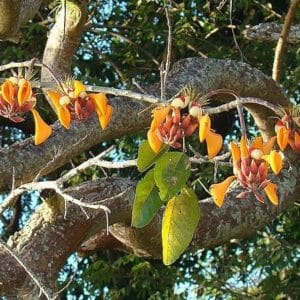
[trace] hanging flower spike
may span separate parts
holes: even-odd
[[[288,144],[289,144],[292,149],[296,152],[300,152],[300,109],[298,106],[294,106],[287,112],[285,112],[284,116],[276,122],[275,126],[275,130],[277,137],[277,142],[282,152],[285,150]]]
[[[206,141],[208,154],[209,159],[212,159],[214,157],[221,151],[223,143],[223,139],[221,135],[216,133],[212,131],[211,126],[211,121],[209,115],[205,115],[203,116],[199,116],[199,138],[200,142]]]
[[[36,104],[36,98],[33,94],[31,85],[30,81],[29,81],[24,78],[11,77],[4,82],[1,87],[0,106],[0,115],[11,120],[15,122],[20,122],[24,121],[23,114],[29,111],[31,111],[33,115],[35,124],[35,138],[34,136],[35,145],[38,145],[44,142],[50,136],[52,132],[52,128],[47,124],[44,121],[39,114],[34,108]]]
[[[263,202],[263,197],[261,194],[262,189],[269,199],[274,205],[278,204],[277,185],[269,181],[268,177],[268,165],[276,175],[279,173],[282,167],[282,156],[276,150],[271,150],[277,137],[271,138],[268,142],[264,143],[261,137],[257,137],[249,147],[247,143],[246,137],[241,137],[240,146],[232,142],[230,143],[233,165],[233,172],[235,176],[230,176],[224,181],[218,184],[213,184],[210,189],[210,192],[216,205],[220,207],[223,203],[224,197],[231,182],[236,178],[240,184],[245,190],[238,195],[237,198],[243,198],[250,193],[253,193],[257,200]]]
[[[87,94],[86,88],[84,84],[77,80],[68,80],[62,84],[63,88],[62,90],[54,91],[50,90],[47,93],[53,105],[58,116],[59,121],[65,128],[69,129],[72,120],[80,122],[91,117],[96,110],[98,116],[100,125],[103,130],[108,126],[113,112],[112,106],[107,103],[108,102],[106,96],[102,93],[93,93]]]

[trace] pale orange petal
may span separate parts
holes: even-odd
[[[106,114],[107,104],[107,100],[108,102],[106,95],[104,93],[100,93],[94,94],[92,93],[88,95],[88,96],[93,99],[97,109],[99,110],[98,112],[98,116],[100,112],[100,114],[104,115]]]
[[[21,81],[21,85],[19,86],[17,98],[18,99],[18,103],[20,107],[23,106],[24,103],[30,99],[32,95],[32,91],[31,84],[30,82],[24,79]]]
[[[105,129],[108,125],[110,121],[112,114],[112,112],[113,110],[111,105],[107,105],[106,111],[105,115],[101,114],[98,114],[100,124],[102,129]],[[97,114],[100,111],[96,109]]]
[[[279,174],[281,170],[283,165],[282,158],[282,157],[278,151],[272,150],[270,154],[262,156],[262,159],[266,160],[269,164],[271,168],[275,175],[277,175]]]
[[[1,87],[1,94],[3,99],[10,104],[12,104],[14,95],[14,87],[13,83],[9,80],[5,80]]]
[[[35,124],[35,135],[34,139],[35,145],[38,145],[42,143],[46,140],[48,139],[52,132],[52,128],[46,123],[44,121],[39,114],[35,109],[32,109],[31,111],[33,115]]]
[[[244,136],[241,138],[240,145],[241,157],[242,159],[245,158],[249,157],[249,152],[246,139]]]
[[[80,82],[81,81],[75,80],[74,81],[74,98],[77,98],[81,92],[85,92],[86,90],[86,89],[85,85]]]
[[[64,127],[68,129],[70,128],[71,116],[70,112],[67,107],[63,106],[60,106],[57,113],[60,122]]]
[[[206,138],[207,148],[209,160],[215,157],[221,150],[223,145],[223,139],[221,135],[213,132],[211,130],[207,133]]]
[[[55,91],[49,90],[51,91],[47,91],[47,94],[53,105],[56,111],[57,114],[61,106],[59,102],[59,100],[62,96],[63,95]]]
[[[162,106],[155,108],[152,112],[152,114],[153,120],[152,120],[150,129],[153,130],[155,130],[164,120],[169,113],[171,108],[170,106]]]
[[[282,151],[284,151],[288,143],[288,141],[290,130],[288,129],[284,126],[280,126],[277,131],[277,143]]]
[[[300,152],[300,136],[296,130],[294,133],[294,140],[295,150],[299,152]]]
[[[210,118],[208,114],[205,115],[199,118],[199,138],[200,142],[204,142],[207,137],[207,136],[211,130],[211,122]]]
[[[153,152],[158,153],[160,150],[163,144],[163,143],[158,137],[156,133],[156,130],[149,130],[147,134],[148,142],[150,146],[153,151]]]
[[[263,140],[261,136],[259,136],[255,138],[250,147],[250,148],[262,150],[263,152]]]
[[[232,155],[233,164],[236,164],[237,162],[241,157],[240,149],[239,148],[235,143],[231,142],[230,145],[230,147]]]
[[[273,137],[269,139],[266,143],[263,144],[263,149],[262,149],[264,154],[269,154],[271,151],[273,147],[276,140],[276,136],[273,136]]]
[[[230,176],[222,182],[217,184],[212,184],[209,191],[212,196],[215,203],[218,207],[221,207],[223,205],[224,199],[225,196],[229,187],[232,182],[236,177],[234,176]]]
[[[278,200],[277,189],[277,185],[271,182],[270,181],[264,189],[265,192],[270,201],[275,205],[278,205]]]

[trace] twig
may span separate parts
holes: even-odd
[[[52,300],[57,298],[57,294],[56,296],[51,296],[52,292],[47,289],[40,281],[39,279],[29,267],[29,266],[26,265],[19,256],[12,251],[0,237],[0,246],[4,248],[18,263],[26,272],[31,278],[48,300]]]
[[[296,13],[300,0],[292,0],[292,1],[285,19],[283,26],[275,51],[273,66],[272,75],[273,80],[277,81],[278,82],[280,80],[282,68],[282,62],[284,51],[284,50],[289,33],[293,19]]]

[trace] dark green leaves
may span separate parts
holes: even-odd
[[[163,203],[160,199],[159,194],[159,190],[155,184],[154,177],[154,171],[152,168],[146,175],[142,180],[140,180],[137,186],[132,215],[132,226],[139,228],[146,226],[150,222],[157,212]]]
[[[157,187],[158,185],[160,198],[164,201],[167,201],[178,193],[186,183],[190,175],[190,166],[188,157],[184,154],[180,152],[169,152],[171,153],[166,153],[156,162],[154,170],[154,177]]]
[[[168,145],[164,144],[161,149],[159,153],[155,153],[151,148],[147,140],[140,145],[138,152],[137,164],[139,172],[143,172],[145,171],[153,165],[164,153],[168,151],[169,147]]]

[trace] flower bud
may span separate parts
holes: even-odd
[[[84,99],[89,95],[84,91],[80,93],[79,96],[80,98]]]
[[[198,118],[200,115],[201,117],[202,111],[202,110],[199,105],[195,104],[191,106],[189,110],[189,114],[193,117]]]
[[[63,95],[65,96],[62,96],[59,100],[60,105],[68,105],[71,101],[69,97],[70,96]]]
[[[182,98],[178,97],[177,97],[173,99],[171,103],[172,106],[177,108],[181,109],[185,107],[186,107],[185,102]]]
[[[264,155],[263,154],[262,150],[258,149],[253,149],[255,150],[252,150],[250,155],[251,157],[252,158],[257,160],[262,159],[260,158]]]
[[[75,98],[75,96],[74,91],[70,91],[69,93],[68,91],[68,96],[71,98]]]

